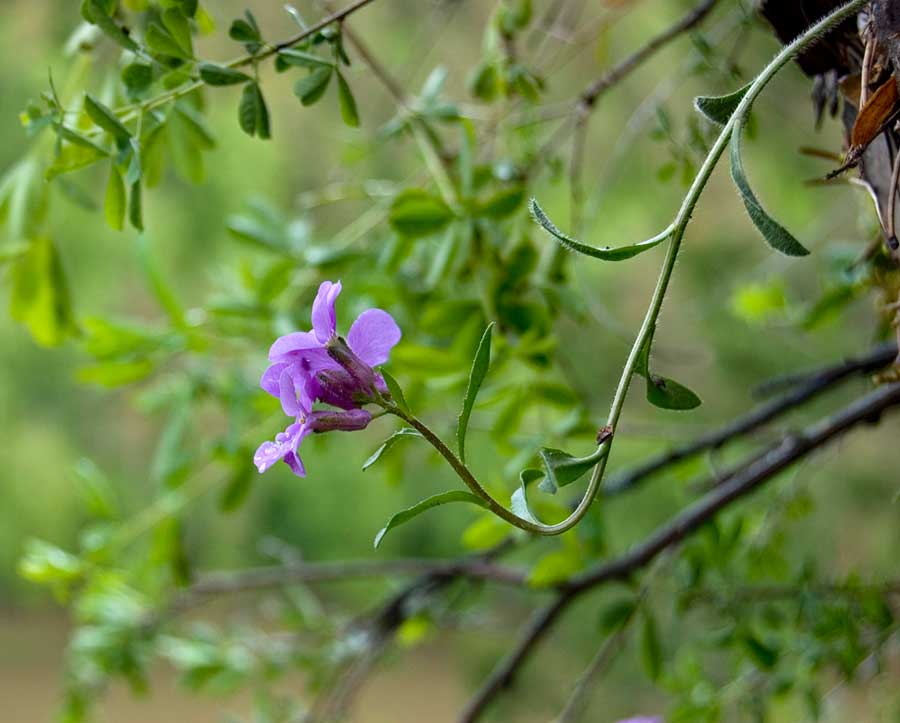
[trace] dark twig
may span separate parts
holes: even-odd
[[[884,411],[900,404],[900,383],[881,387],[850,404],[834,415],[808,427],[799,433],[787,436],[779,446],[763,457],[758,459],[660,527],[643,541],[618,558],[598,565],[571,579],[560,587],[556,599],[536,613],[521,635],[513,651],[503,660],[468,704],[460,720],[465,723],[476,721],[500,693],[511,685],[520,668],[570,603],[580,594],[614,580],[627,580],[651,562],[662,552],[673,547],[701,528],[721,510],[753,492],[797,461],[829,443],[860,423],[876,423]]]
[[[300,584],[334,582],[357,578],[368,578],[388,576],[429,576],[433,578],[455,578],[487,580],[509,585],[522,586],[527,583],[527,574],[515,568],[498,564],[482,555],[457,559],[439,560],[420,558],[385,560],[380,559],[276,565],[234,572],[207,573],[182,593],[172,604],[170,612],[181,612],[215,596],[262,590]]]
[[[789,383],[792,387],[781,396],[761,404],[748,413],[719,428],[688,443],[674,448],[648,460],[639,466],[612,477],[600,491],[605,496],[614,496],[633,488],[651,475],[676,463],[704,451],[719,448],[733,439],[750,434],[766,424],[823,393],[848,378],[857,375],[874,373],[891,363],[897,356],[897,344],[889,343],[877,347],[864,356],[847,360],[800,375],[781,379],[776,382],[779,387]]]

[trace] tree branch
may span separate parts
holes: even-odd
[[[482,687],[469,702],[460,718],[461,723],[471,723],[477,720],[500,693],[512,684],[517,673],[539,642],[550,630],[568,605],[581,594],[614,580],[627,580],[666,550],[675,546],[699,529],[723,509],[753,492],[795,462],[829,443],[860,423],[876,423],[883,412],[900,404],[900,383],[881,387],[850,404],[836,414],[808,427],[800,433],[788,435],[780,445],[765,456],[758,458],[659,528],[643,541],[618,558],[598,565],[571,579],[561,586],[555,600],[537,612],[522,633],[513,651],[501,661]]]
[[[841,382],[858,374],[870,374],[883,368],[895,360],[897,356],[897,347],[894,342],[878,346],[862,357],[850,359],[806,373],[800,376],[792,375],[789,380],[796,385],[782,396],[759,405],[748,413],[735,419],[731,422],[688,443],[651,458],[640,465],[610,478],[600,492],[605,496],[614,496],[627,491],[640,483],[653,474],[678,462],[707,450],[719,448],[736,438],[750,434],[766,424],[829,390]],[[778,380],[779,386],[785,380]]]

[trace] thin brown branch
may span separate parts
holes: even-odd
[[[298,584],[322,583],[388,576],[415,576],[426,575],[436,578],[460,578],[485,580],[513,586],[524,586],[528,580],[526,572],[494,562],[482,556],[447,560],[425,558],[356,560],[276,565],[232,572],[207,573],[180,595],[173,604],[175,609],[184,610],[212,597],[275,588]]]
[[[623,555],[608,562],[600,564],[571,579],[561,587],[555,600],[537,612],[522,633],[514,649],[497,667],[466,707],[459,721],[469,723],[478,720],[500,693],[512,684],[519,670],[528,659],[539,642],[547,635],[562,613],[577,596],[611,581],[628,579],[652,562],[660,553],[677,545],[715,517],[718,512],[755,491],[794,463],[834,440],[861,423],[876,423],[885,411],[900,404],[900,383],[881,387],[850,404],[834,415],[808,427],[799,433],[787,436],[779,446],[754,462],[677,515]]]
[[[797,376],[792,376],[789,381],[793,386],[781,396],[761,404],[743,416],[686,444],[674,448],[650,459],[638,466],[610,478],[600,492],[605,496],[614,496],[635,487],[653,474],[681,461],[707,450],[716,449],[737,438],[745,436],[822,394],[850,377],[874,373],[891,363],[897,356],[897,348],[894,342],[877,347],[861,357],[849,359]],[[779,380],[779,384],[784,384],[786,380]]]

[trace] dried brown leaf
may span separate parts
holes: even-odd
[[[855,147],[865,147],[874,139],[883,128],[885,124],[897,110],[900,97],[895,79],[891,76],[873,93],[859,112],[851,133],[851,144]]]

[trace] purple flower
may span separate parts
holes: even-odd
[[[664,723],[662,716],[638,716],[634,717],[617,721],[617,723]]]
[[[263,442],[253,458],[260,472],[264,472],[282,458],[298,476],[305,476],[305,469],[298,453],[299,444],[310,432],[351,431],[366,428],[372,416],[360,407],[386,390],[383,378],[372,368],[386,362],[392,349],[400,340],[401,332],[393,318],[382,309],[365,310],[350,327],[346,341],[337,334],[335,305],[342,284],[325,281],[320,286],[312,308],[312,331],[290,333],[276,340],[269,352],[270,364],[259,382],[263,389],[280,400],[284,413],[297,419],[272,441]],[[344,411],[312,411],[315,402],[323,402]]]

